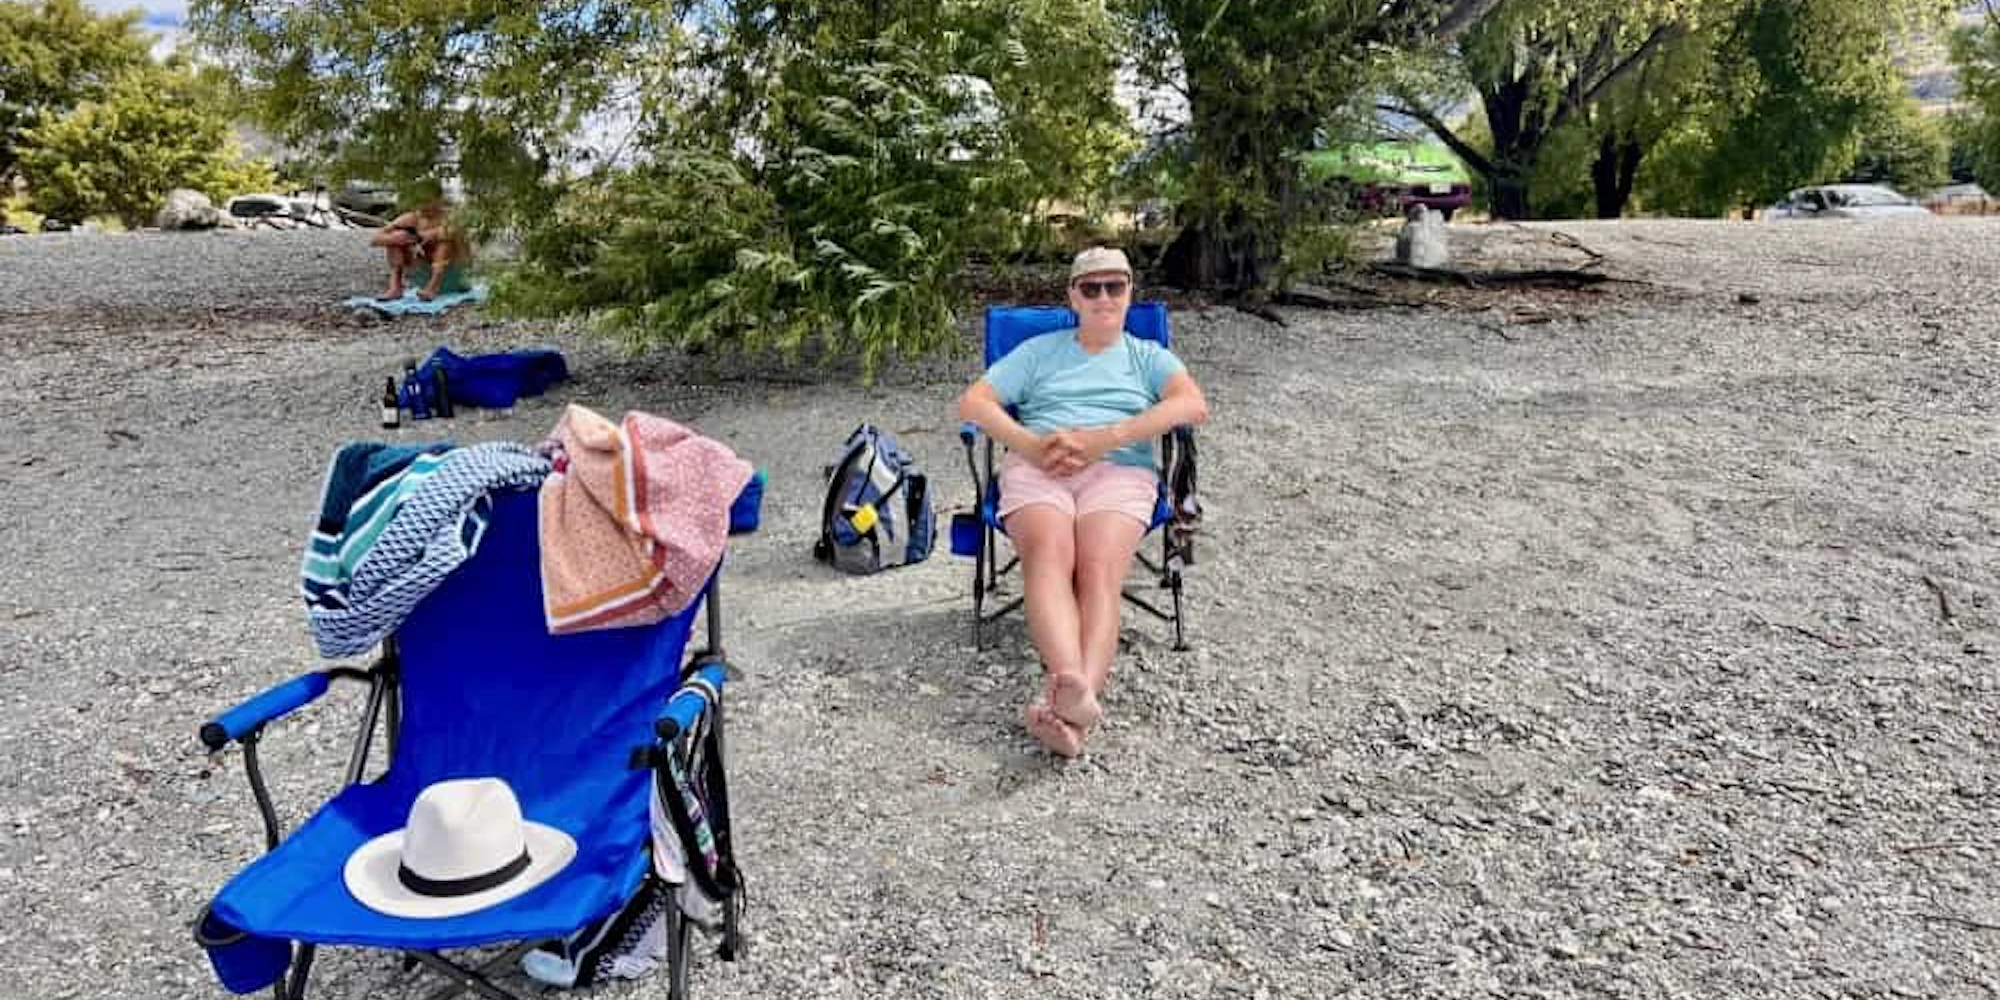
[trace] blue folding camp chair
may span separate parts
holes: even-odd
[[[202,914],[195,929],[225,986],[240,994],[270,987],[280,999],[304,997],[316,946],[360,946],[401,951],[406,970],[419,962],[453,981],[445,995],[470,990],[493,1000],[516,998],[488,974],[538,945],[605,918],[635,896],[650,869],[649,797],[655,780],[681,831],[690,876],[723,905],[720,955],[732,960],[740,947],[740,879],[733,860],[727,792],[722,769],[724,659],[717,577],[685,612],[655,625],[552,636],[546,631],[541,601],[536,495],[526,491],[496,494],[491,519],[477,552],[412,611],[368,670],[336,669],[304,675],[266,691],[201,727],[200,738],[213,751],[239,744],[269,849],[226,884]],[[410,919],[381,914],[358,903],[343,881],[343,864],[358,845],[403,825],[417,793],[440,779],[491,776],[507,781],[528,818],[568,832],[577,843],[576,857],[553,878],[503,903],[456,918]],[[322,695],[332,680],[359,680],[370,689],[342,791],[284,839],[258,765],[257,747],[266,725]],[[667,964],[673,998],[684,997],[691,922],[667,905]],[[680,790],[698,765],[714,866],[695,848]],[[478,969],[444,957],[442,950],[508,944],[512,946]],[[760,475],[731,512],[732,533],[753,528]],[[384,721],[387,769],[372,780],[362,781],[378,721]],[[686,645],[696,614],[706,614],[707,646],[688,654]]]
[[[1161,547],[1158,562],[1141,549],[1137,559],[1171,595],[1172,613],[1162,610],[1126,585],[1123,599],[1158,619],[1173,623],[1175,650],[1186,650],[1183,594],[1184,568],[1193,563],[1193,534],[1201,512],[1195,496],[1195,442],[1192,428],[1178,427],[1162,437],[1156,457],[1160,467],[1159,495],[1148,531],[1160,531]],[[1015,597],[989,611],[985,604],[996,597],[1009,573],[1018,565],[1018,556],[1009,555],[1003,564],[999,546],[1006,533],[998,512],[1000,501],[995,442],[966,421],[960,431],[975,489],[975,511],[955,514],[950,532],[953,554],[974,557],[973,599],[975,643],[983,646],[983,626],[1020,607],[1023,598]],[[1078,326],[1076,314],[1066,307],[991,306],[986,310],[984,328],[984,364],[988,368],[1029,338]],[[1129,334],[1172,347],[1167,309],[1163,302],[1134,303],[1127,313],[1125,328]],[[984,440],[983,464],[978,444]]]

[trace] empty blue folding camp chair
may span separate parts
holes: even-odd
[[[475,554],[422,601],[383,646],[383,655],[369,670],[339,669],[307,674],[266,691],[201,727],[200,738],[213,751],[240,744],[269,849],[226,884],[198,919],[195,931],[226,987],[243,994],[270,986],[278,998],[303,998],[316,946],[359,946],[400,952],[406,969],[420,962],[464,989],[495,1000],[516,997],[490,976],[532,948],[604,919],[636,896],[652,869],[649,812],[655,781],[679,832],[689,875],[722,904],[720,955],[731,960],[739,947],[740,880],[731,851],[730,817],[722,767],[724,662],[717,577],[689,609],[656,625],[557,635],[547,633],[542,605],[535,492],[495,493],[491,520]],[[469,777],[497,777],[511,786],[526,820],[560,829],[575,841],[575,856],[551,878],[506,901],[458,917],[393,917],[362,904],[343,881],[344,866],[360,845],[406,824],[416,838],[412,803],[432,782]],[[259,739],[268,725],[319,696],[333,680],[357,680],[370,688],[342,791],[284,838],[256,761]],[[691,922],[669,904],[664,919],[672,997],[684,996]],[[502,955],[477,968],[442,951],[505,945]],[[378,722],[383,724],[386,769],[363,781]],[[690,652],[686,645],[696,615],[706,615],[707,646]],[[731,517],[732,532],[754,527],[755,511],[740,500]],[[407,864],[397,876],[411,886]]]
[[[1185,567],[1193,563],[1193,536],[1201,514],[1195,491],[1195,441],[1192,429],[1180,426],[1162,437],[1156,457],[1160,474],[1159,496],[1148,532],[1160,531],[1161,545],[1157,562],[1141,547],[1137,560],[1157,578],[1158,587],[1171,592],[1172,612],[1164,611],[1126,585],[1124,600],[1174,627],[1174,649],[1186,650],[1183,591]],[[973,585],[975,642],[983,643],[983,626],[1021,606],[1022,598],[1015,597],[988,611],[986,604],[997,596],[1019,558],[1010,554],[1003,563],[999,546],[1006,533],[999,515],[1000,493],[995,442],[966,421],[960,431],[975,489],[975,512],[955,514],[951,528],[953,553],[975,559]],[[984,328],[984,365],[988,368],[1030,338],[1077,327],[1076,313],[1065,307],[991,306],[986,310]],[[1132,335],[1172,347],[1167,307],[1161,302],[1133,303],[1126,316],[1125,330]]]

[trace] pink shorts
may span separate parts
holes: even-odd
[[[1130,516],[1144,525],[1150,525],[1157,501],[1158,475],[1154,470],[1099,461],[1068,477],[1052,476],[1018,456],[1010,454],[1004,458],[1000,471],[1000,515],[1002,519],[1025,506],[1040,504],[1053,505],[1074,518],[1102,511],[1112,511]]]

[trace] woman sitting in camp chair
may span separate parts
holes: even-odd
[[[1099,701],[1116,655],[1123,580],[1155,509],[1159,488],[1150,441],[1178,426],[1199,425],[1208,415],[1204,395],[1179,359],[1166,348],[1128,335],[1122,329],[1132,300],[1133,272],[1123,251],[1093,247],[1075,257],[1067,297],[1080,322],[1077,329],[1034,337],[997,362],[959,398],[958,414],[1009,449],[1000,469],[1000,516],[1020,558],[1028,628],[1045,670],[1043,691],[1023,716],[1030,732],[1055,754],[1075,757],[1103,713]]]

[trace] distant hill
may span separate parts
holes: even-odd
[[[1943,114],[1956,107],[1958,91],[1955,70],[1950,61],[1948,34],[1938,33],[1908,40],[1897,60],[1904,70],[1910,90],[1927,114]],[[1955,16],[1955,28],[1976,26],[1986,21],[1988,15],[1986,2],[1979,2],[1962,7]],[[1996,0],[1996,10],[2000,10],[2000,0]]]

